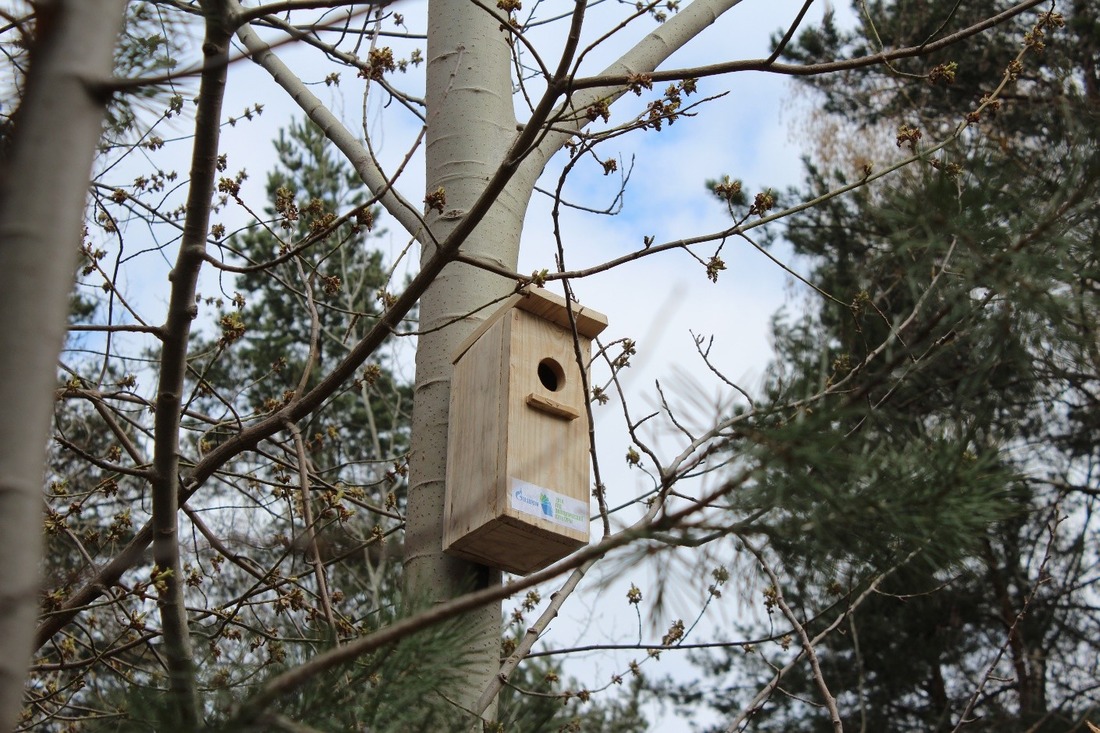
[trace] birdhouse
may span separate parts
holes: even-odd
[[[589,425],[576,345],[585,366],[590,359],[590,341],[608,325],[605,315],[574,304],[572,310],[578,340],[575,345],[567,301],[538,287],[513,295],[466,340],[455,353],[451,390],[443,548],[448,553],[520,575],[545,567],[588,543],[590,482]]]

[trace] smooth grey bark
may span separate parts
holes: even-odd
[[[501,25],[507,22],[473,1],[435,0],[428,6],[426,191],[429,197],[441,188],[447,198],[440,211],[428,211],[428,225],[435,241],[444,241],[502,167],[514,164],[514,174],[496,197],[493,206],[461,247],[463,255],[508,271],[516,271],[523,220],[536,181],[548,161],[571,137],[569,131],[547,134],[518,161],[513,146],[519,138],[512,97],[509,37]],[[443,554],[442,542],[452,352],[488,314],[477,311],[496,298],[505,296],[516,284],[485,270],[452,262],[434,281],[420,300],[420,335],[417,346],[405,565],[411,594],[438,603],[500,582],[498,572]],[[463,688],[448,695],[464,710],[485,711],[484,718],[494,719],[494,707],[481,694],[497,688],[501,623],[499,603],[469,613],[470,657]],[[694,3],[645,39],[608,69],[608,73],[642,73],[653,69],[740,0],[705,0]],[[528,124],[528,131],[545,123],[545,105],[566,87],[585,4],[576,2],[572,30],[546,94]],[[572,98],[572,110],[583,110],[598,99],[617,99],[625,87],[586,90]],[[558,124],[565,129],[581,129],[589,122],[583,113],[557,110],[577,122]],[[430,241],[422,248],[422,262],[436,254]]]
[[[444,241],[493,179],[516,137],[507,36],[500,28],[504,20],[470,3],[436,0],[429,4],[427,52],[427,95],[426,190],[446,193],[442,211],[428,211],[429,229],[436,241]],[[500,572],[445,555],[442,550],[451,356],[456,346],[474,330],[484,315],[469,315],[495,297],[506,295],[510,284],[499,277],[459,263],[451,263],[439,275],[421,298],[419,316],[422,335],[418,337],[404,565],[410,596],[422,602],[437,603],[500,583]],[[518,262],[519,236],[531,189],[506,186],[461,250],[513,270]],[[498,602],[468,613],[465,627],[471,641],[464,667],[465,685],[447,694],[459,707],[469,710],[498,667],[501,630],[500,606]],[[422,263],[432,259],[437,247],[426,241],[421,252]]]
[[[37,5],[37,27],[25,95],[16,120],[11,155],[0,175],[0,412],[0,574],[0,728],[9,729],[18,720],[38,601],[42,518],[42,480],[56,378],[56,363],[64,339],[68,299],[74,280],[89,173],[102,126],[106,98],[96,88],[111,75],[114,42],[122,20],[125,0],[41,0]]]

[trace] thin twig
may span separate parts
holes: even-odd
[[[812,671],[812,676],[826,708],[829,713],[831,726],[836,733],[842,733],[843,727],[835,696],[830,692],[819,662],[814,643],[810,638],[806,629],[784,599],[779,578],[764,557],[762,551],[746,538],[742,537],[742,542],[757,559],[765,573],[771,581],[774,594],[772,598],[801,640],[803,654],[808,658]]]
[[[315,528],[310,491],[309,463],[305,445],[301,432],[297,425],[288,422],[287,428],[292,434],[297,455],[299,483],[301,497],[306,546],[310,554],[317,586],[317,591],[324,615],[330,629],[335,638],[338,629],[331,604],[331,598],[328,588],[324,563],[321,556]]]

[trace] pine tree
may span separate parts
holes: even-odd
[[[244,265],[231,293],[222,291],[221,337],[195,350],[206,355],[197,369],[211,385],[239,384],[254,410],[264,410],[315,384],[377,318],[380,297],[389,279],[381,253],[372,243],[385,234],[384,230],[373,231],[379,210],[367,200],[360,181],[311,122],[292,122],[274,143],[279,166],[269,174],[266,188],[270,202],[263,220],[224,240],[223,248]],[[406,451],[411,389],[399,384],[388,363],[378,362],[368,365],[352,388],[331,399],[312,419],[307,431],[314,455],[323,448],[319,463],[340,468],[324,469],[330,481],[373,482]],[[359,464],[348,466],[344,443],[354,443]],[[247,267],[282,259],[277,268]],[[311,312],[316,310],[317,334],[312,334]]]
[[[1088,3],[1076,3],[1067,15],[1046,14],[939,57],[826,79],[813,85],[857,141],[888,126],[897,130],[897,146],[919,151],[969,119],[971,124],[953,144],[928,154],[918,172],[828,203],[790,221],[785,237],[813,267],[809,279],[824,298],[814,298],[807,314],[776,323],[777,359],[769,389],[773,400],[840,384],[832,401],[792,420],[783,449],[790,455],[745,503],[775,507],[791,520],[770,542],[790,578],[781,591],[814,633],[877,574],[914,549],[920,554],[889,575],[847,623],[847,633],[832,635],[816,650],[847,729],[886,731],[1058,731],[1071,729],[1096,710],[1098,699],[1090,684],[1098,648],[1090,597],[1094,593],[1096,468],[1097,354],[1100,219],[1093,203],[1100,192],[1099,102],[1100,18]],[[792,55],[800,59],[875,52],[877,35],[913,43],[947,33],[993,4],[872,3],[860,29],[846,35],[829,26],[804,35]],[[797,667],[752,718],[754,730],[812,731],[832,729],[809,668]],[[869,175],[876,165],[863,150],[810,165],[803,198]],[[769,679],[771,652],[717,655],[702,662],[708,672]],[[748,702],[695,688],[681,688],[682,701],[707,701],[726,712]],[[1011,85],[998,103],[978,110],[1003,73]]]

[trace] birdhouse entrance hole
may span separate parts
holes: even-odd
[[[547,389],[552,392],[557,392],[563,388],[565,383],[565,375],[562,367],[556,360],[549,358],[545,358],[538,364],[537,373],[541,384]]]

